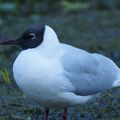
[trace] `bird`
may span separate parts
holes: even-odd
[[[67,118],[67,108],[71,106],[75,106],[83,104],[91,100],[99,94],[105,91],[114,87],[120,87],[120,70],[117,66],[112,60],[105,56],[101,54],[97,53],[92,53],[70,45],[66,44],[60,42],[56,33],[50,26],[46,25],[33,24],[26,29],[21,35],[20,37],[13,39],[0,41],[0,45],[15,45],[21,47],[21,52],[17,57],[13,65],[13,74],[15,81],[18,86],[24,93],[26,95],[34,101],[44,107],[46,115],[45,119],[48,120],[49,108],[64,108],[63,119],[66,120]]]

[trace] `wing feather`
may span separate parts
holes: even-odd
[[[62,48],[64,52],[64,53],[61,58],[62,64],[64,68],[64,74],[69,80],[72,84],[74,86],[75,90],[74,92],[79,95],[88,95],[95,94],[108,89],[112,87],[112,85],[117,78],[118,74],[120,72],[119,68],[115,65],[113,61],[106,57],[102,55],[96,53],[92,54],[85,51],[68,45],[62,44]]]

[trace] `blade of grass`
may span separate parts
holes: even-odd
[[[1,74],[4,82],[9,84],[10,83],[11,83],[8,71],[6,67],[3,67],[1,70]]]

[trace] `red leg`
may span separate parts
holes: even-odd
[[[67,120],[67,108],[64,108],[63,116],[63,120]]]
[[[45,120],[48,120],[49,110],[49,108],[46,108],[45,111]]]

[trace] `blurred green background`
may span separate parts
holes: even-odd
[[[21,34],[29,25],[37,23],[40,24],[46,24],[54,28],[58,35],[60,41],[87,50],[91,52],[97,52],[105,55],[109,57],[116,62],[117,65],[120,66],[120,0],[59,0],[61,1],[55,0],[25,0],[27,1],[21,0],[0,0],[0,40],[6,40],[10,38],[15,38]],[[17,87],[14,81],[12,73],[12,66],[14,61],[16,57],[20,51],[18,47],[12,46],[0,46],[0,120],[34,120],[38,119],[42,120],[44,115],[44,111],[42,107],[34,103],[30,100],[26,98],[26,97]],[[97,120],[95,119],[104,120],[120,120],[120,88],[114,88],[116,89],[109,90],[101,95],[99,99],[89,104],[78,107],[70,108],[69,113],[70,120]],[[61,120],[62,109],[52,109],[49,118],[52,120]]]

